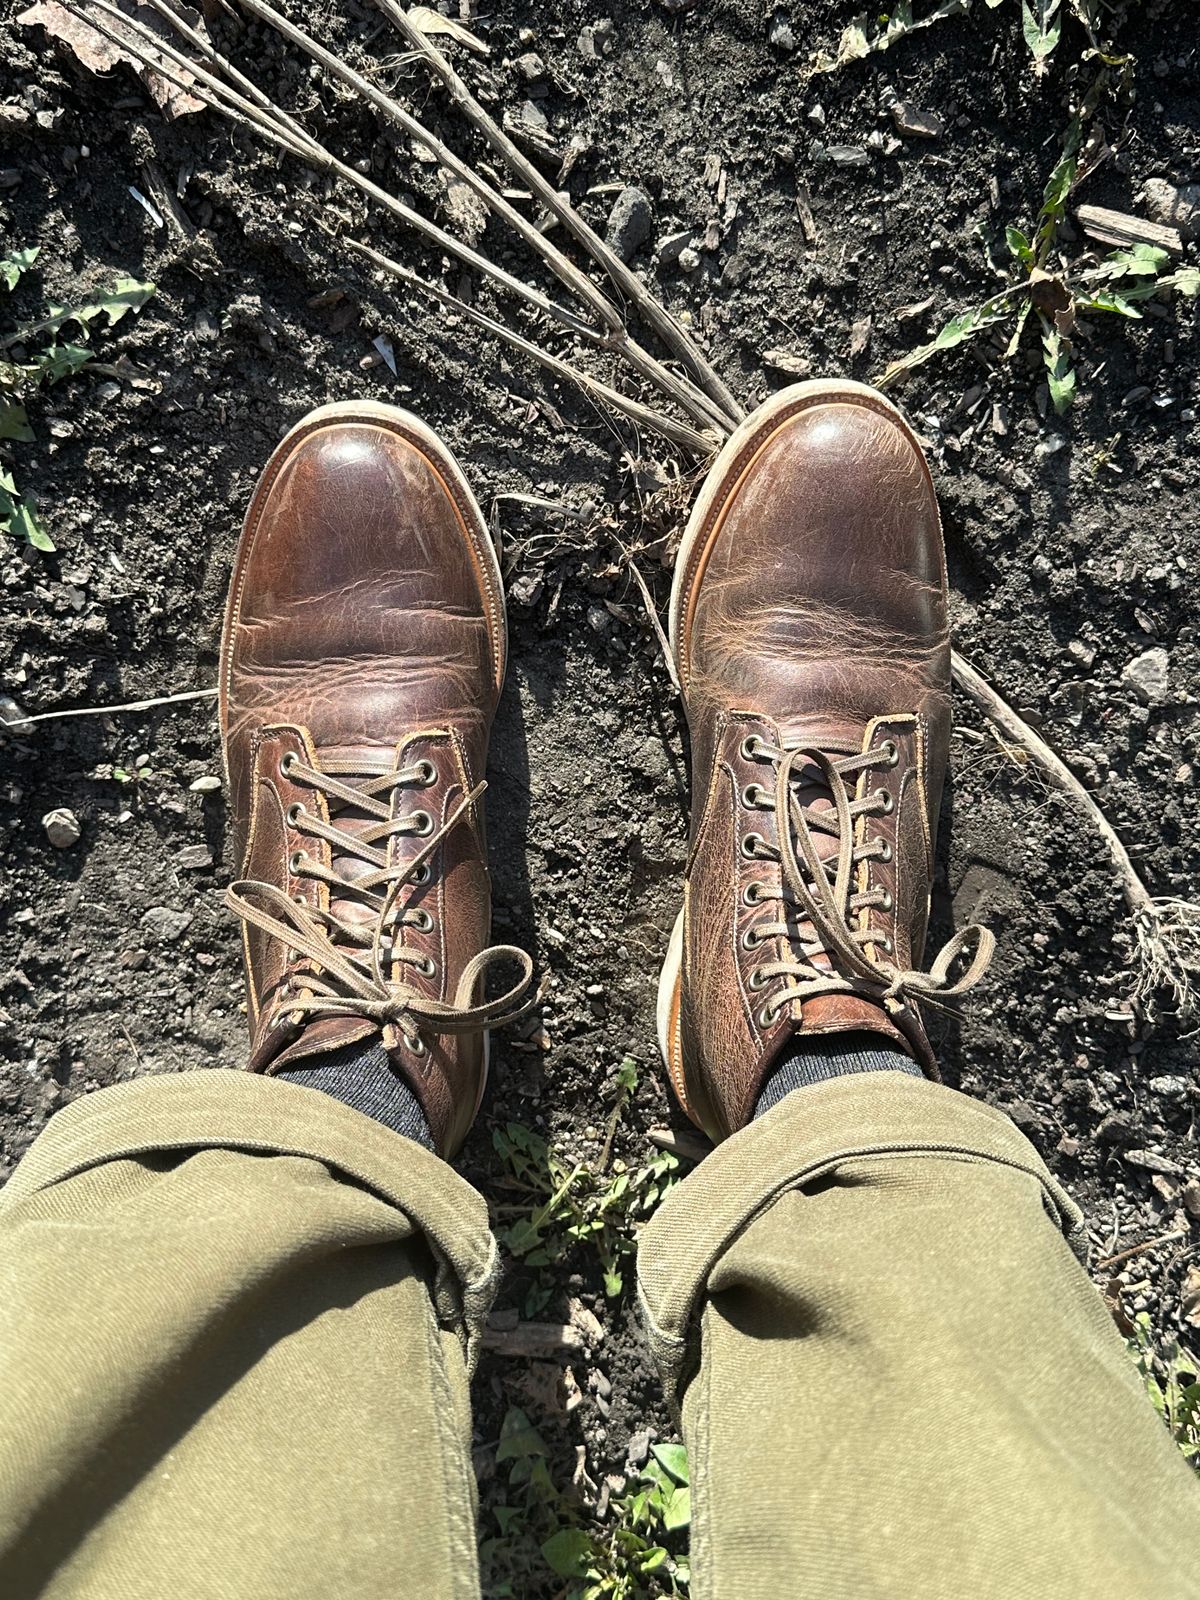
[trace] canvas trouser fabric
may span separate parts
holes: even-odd
[[[478,1596],[467,1383],[494,1286],[497,1260],[482,1198],[433,1154],[311,1089],[233,1071],[212,1070],[142,1079],[79,1100],[51,1121],[0,1197],[0,1594],[114,1600],[168,1593],[175,1600],[371,1600]],[[704,1600],[985,1597],[1047,1600],[1091,1594],[1162,1600],[1196,1595],[1200,1495],[1148,1403],[1102,1304],[1063,1237],[1078,1234],[1078,1214],[1008,1119],[949,1090],[895,1074],[868,1074],[800,1090],[717,1150],[670,1195],[642,1237],[639,1286],[653,1346],[684,1424],[694,1483],[693,1592]]]
[[[782,1595],[831,1600],[1176,1600],[1200,1596],[1200,1487],[1151,1407],[1109,1314],[1071,1248],[1082,1246],[1081,1216],[1025,1138],[1004,1114],[928,1080],[881,1072],[845,1077],[796,1092],[722,1145],[668,1196],[643,1235],[638,1270],[645,1322],[672,1402],[679,1408],[691,1463],[693,1600],[759,1600]]]

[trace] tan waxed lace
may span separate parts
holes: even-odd
[[[994,952],[994,936],[983,926],[969,925],[952,935],[927,972],[901,969],[870,952],[892,955],[891,936],[857,924],[860,913],[875,907],[891,911],[891,892],[881,887],[856,890],[857,867],[870,860],[891,861],[893,846],[864,827],[860,842],[855,841],[857,818],[888,815],[895,806],[890,791],[881,787],[853,799],[846,781],[875,768],[896,766],[899,751],[892,740],[860,754],[835,759],[816,749],[777,748],[753,735],[742,743],[745,757],[770,763],[776,768],[773,790],[749,784],[742,797],[748,807],[776,812],[778,846],[751,832],[742,845],[748,857],[779,862],[782,871],[785,918],[749,929],[744,941],[749,950],[777,938],[791,946],[789,956],[754,967],[749,978],[750,988],[761,989],[776,980],[784,980],[782,988],[759,1013],[759,1023],[768,1027],[788,1004],[826,993],[867,991],[893,1011],[909,1001],[940,1008],[961,996],[982,978]],[[800,804],[793,787],[799,766],[815,767],[833,807]],[[822,861],[815,841],[819,833],[837,839],[837,853]],[[749,905],[770,900],[761,883],[751,883],[745,892]],[[967,968],[952,981],[954,964],[969,954]],[[820,956],[828,957],[833,969],[817,963]],[[790,906],[798,914],[791,920],[785,913]]]
[[[428,882],[428,860],[485,790],[485,781],[467,793],[438,828],[427,810],[393,818],[386,797],[402,786],[426,787],[437,779],[432,763],[424,761],[383,774],[365,774],[351,763],[326,762],[318,769],[289,752],[280,767],[291,782],[308,786],[339,805],[378,819],[368,827],[351,832],[297,804],[289,810],[288,825],[303,834],[328,841],[336,854],[354,856],[375,869],[352,879],[332,870],[301,849],[288,861],[291,875],[325,882],[342,899],[358,899],[375,913],[373,920],[356,923],[287,896],[276,886],[254,880],[237,880],[226,892],[225,903],[244,921],[309,959],[317,970],[304,972],[291,990],[279,1018],[349,1016],[399,1027],[406,1046],[417,1056],[426,1053],[421,1028],[437,1033],[469,1032],[513,1021],[528,1009],[523,999],[533,978],[532,960],[516,946],[495,946],[477,953],[463,969],[452,1001],[444,1002],[422,993],[410,984],[386,978],[384,963],[406,966],[428,978],[435,972],[433,962],[402,942],[406,926],[428,933],[434,925],[430,912],[419,907],[396,912],[396,901],[406,885]],[[476,991],[489,969],[501,961],[516,962],[523,976],[506,992],[493,1000],[475,1000]],[[400,865],[387,862],[387,842],[397,835],[423,836],[425,843],[411,860]]]

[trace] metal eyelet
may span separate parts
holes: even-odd
[[[754,880],[745,887],[742,893],[742,903],[748,907],[757,907],[762,903],[763,897],[761,892],[764,886],[759,880]]]
[[[418,836],[427,836],[433,832],[434,822],[430,812],[423,810],[419,810],[412,813],[409,819],[414,825],[413,832]]]
[[[894,902],[892,894],[890,890],[885,890],[880,905],[880,909],[885,912],[890,912],[893,908]]]
[[[741,843],[741,855],[748,859],[758,859],[755,847],[764,843],[763,835],[753,831],[746,834]]]
[[[435,965],[432,959],[426,956],[417,962],[413,963],[414,969],[420,976],[427,978],[432,978],[435,973]]]
[[[288,865],[289,873],[294,876],[298,875],[302,864],[308,859],[306,851],[299,850],[294,852],[289,856]]]
[[[413,874],[410,881],[416,886],[421,886],[429,883],[432,875],[432,870],[428,862],[423,862],[421,865]]]
[[[751,972],[747,980],[748,987],[751,991],[758,992],[764,987],[767,981],[762,975],[761,968],[756,967]]]
[[[424,1057],[427,1053],[427,1048],[423,1039],[418,1036],[416,1039],[403,1039],[404,1046],[415,1056],[419,1058]]]
[[[885,934],[871,941],[886,954],[891,955],[893,948],[891,937]]]
[[[889,790],[881,787],[875,790],[875,798],[882,810],[882,814],[889,815],[895,810],[895,799]]]
[[[893,848],[890,842],[886,840],[882,842],[882,847],[878,853],[878,859],[882,864],[890,863],[893,858]]]
[[[432,932],[433,924],[433,919],[429,912],[423,908],[416,908],[413,913],[414,921],[410,924],[418,931],[424,933]]]
[[[752,761],[758,760],[761,747],[761,742],[755,734],[741,740],[740,751],[742,759]]]
[[[879,753],[884,757],[886,765],[890,768],[896,767],[899,762],[899,749],[895,741],[888,739],[879,748]]]
[[[769,1004],[760,1008],[757,1014],[757,1020],[760,1027],[765,1030],[773,1026],[777,1018],[777,1010]]]
[[[418,782],[421,787],[429,787],[437,782],[437,771],[432,762],[424,759],[418,763],[418,771],[419,775]]]
[[[286,814],[286,822],[289,827],[296,827],[304,810],[303,806],[299,803],[295,803],[288,807]]]
[[[749,928],[743,933],[741,941],[742,948],[747,951],[752,951],[758,948],[763,941],[760,939],[755,928]]]
[[[762,793],[762,787],[757,784],[746,785],[742,792],[742,804],[749,808],[758,808],[760,797]]]
[[[296,757],[294,753],[289,751],[284,754],[280,760],[278,769],[281,776],[287,776],[290,772],[296,761]]]

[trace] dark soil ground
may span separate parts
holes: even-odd
[[[363,394],[412,407],[448,437],[501,534],[510,593],[511,667],[488,773],[497,934],[535,953],[548,995],[540,1024],[496,1045],[491,1093],[464,1160],[483,1192],[508,1200],[492,1129],[512,1120],[544,1132],[573,1160],[598,1162],[619,1062],[636,1057],[641,1080],[616,1133],[615,1156],[637,1168],[654,1155],[646,1130],[674,1124],[653,1045],[655,981],[677,902],[688,806],[682,722],[622,546],[634,546],[659,603],[695,465],[626,429],[461,323],[365,274],[313,220],[326,186],[205,113],[167,125],[132,75],[92,78],[34,28],[0,31],[0,100],[46,114],[0,140],[0,241],[43,246],[38,266],[0,311],[24,318],[129,272],[158,284],[147,308],[95,342],[111,373],[84,373],[30,410],[39,440],[11,451],[22,485],[38,496],[58,554],[0,547],[0,687],[32,714],[210,686],[236,533],[254,478],[277,438],[314,404]],[[654,236],[633,262],[677,314],[688,316],[746,405],[789,381],[765,356],[783,348],[821,374],[866,378],[997,286],[978,238],[1033,219],[1065,129],[1083,41],[1072,23],[1046,75],[1032,75],[1015,0],[941,23],[833,76],[808,80],[805,63],[849,18],[832,0],[772,15],[750,0],[707,0],[678,16],[655,3],[532,3],[471,24],[493,53],[462,68],[499,111],[535,99],[559,148],[587,136],[565,187],[600,226],[621,183],[639,183],[654,202]],[[957,642],[1091,786],[1155,894],[1195,894],[1200,344],[1193,301],[1151,307],[1142,323],[1097,317],[1084,334],[1080,401],[1064,420],[1049,414],[1036,340],[1011,362],[980,342],[917,372],[900,396],[928,444],[946,523]],[[135,1074],[240,1062],[245,1028],[236,929],[219,902],[230,871],[222,794],[189,787],[221,769],[212,702],[49,724],[0,745],[4,958],[0,970],[0,1162],[9,1170],[58,1106]],[[1128,923],[1106,855],[1087,823],[1009,760],[968,707],[961,705],[935,898],[934,946],[966,919],[986,920],[1000,941],[990,982],[939,1042],[948,1080],[1010,1111],[1085,1208],[1097,1260],[1172,1234],[1122,1267],[1125,1311],[1148,1310],[1160,1338],[1187,1333],[1179,1296],[1200,1225],[1179,1200],[1195,1173],[1196,1047],[1168,1010],[1153,1027],[1131,1009]],[[580,1246],[561,1261],[542,1316],[563,1317],[571,1295],[599,1317],[607,1337],[575,1373],[584,1400],[566,1416],[556,1372],[488,1355],[477,1383],[477,1455],[488,1531],[499,1425],[519,1405],[543,1432],[564,1486],[581,1445],[592,1480],[624,1472],[630,1435],[672,1432],[636,1335],[631,1293],[607,1301],[595,1252]],[[1138,7],[1121,39],[1136,55],[1135,93],[1105,113],[1116,152],[1072,198],[1137,211],[1146,179],[1200,180],[1195,13],[1189,0]],[[426,196],[433,183],[364,111],[281,56],[272,38],[225,38],[338,150],[371,158],[380,181]],[[944,119],[944,134],[841,168],[824,152],[893,133],[887,89]],[[197,237],[156,226],[133,197],[149,162],[165,175]],[[313,27],[391,53],[372,8],[342,0]],[[1169,650],[1169,694],[1146,706],[1121,676],[1129,661],[1158,644]],[[407,259],[425,259],[395,229],[338,194],[352,231]],[[654,242],[691,227],[701,260],[692,273],[655,262]],[[58,805],[78,814],[81,842],[56,851],[39,820]],[[455,126],[440,98],[402,70],[390,75],[450,134]],[[533,1276],[514,1270],[501,1307],[527,1307]],[[532,1557],[522,1594],[562,1592]],[[531,50],[546,64],[532,90],[515,58]],[[378,334],[392,340],[399,376],[372,355]],[[815,239],[797,215],[797,190],[810,196]],[[1068,255],[1089,247],[1069,223]],[[504,496],[557,502],[572,516]]]

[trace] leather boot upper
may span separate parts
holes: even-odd
[[[788,390],[742,426],[718,459],[702,494],[682,551],[671,622],[693,751],[693,810],[678,986],[668,1062],[686,1108],[718,1138],[746,1123],[770,1067],[793,1036],[867,1030],[887,1037],[936,1075],[918,1008],[934,991],[959,993],[939,967],[933,980],[921,974],[937,822],[950,730],[946,581],[939,517],[930,477],[917,441],[892,407],[862,386],[825,384]],[[958,935],[946,962],[975,943],[970,982],[980,973],[990,935]]]
[[[274,1072],[378,1033],[417,1095],[442,1152],[461,1144],[482,1094],[486,1065],[484,1026],[514,1008],[517,990],[495,1003],[480,999],[485,969],[502,954],[529,968],[520,951],[488,952],[490,893],[480,789],[505,663],[505,621],[499,575],[480,516],[453,458],[421,424],[390,407],[324,408],[287,435],[264,470],[249,507],[233,574],[222,644],[220,698],[237,877],[228,900],[243,920],[252,1070]]]

